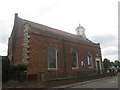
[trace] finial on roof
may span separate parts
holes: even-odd
[[[16,23],[19,17],[18,18],[18,13],[15,13],[14,20],[14,25]]]
[[[18,17],[18,13],[15,13],[15,17]]]

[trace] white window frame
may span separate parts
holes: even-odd
[[[56,56],[56,68],[49,68],[49,58],[48,56],[48,61],[47,66],[48,64],[48,70],[57,70],[58,68],[57,61],[58,63],[57,59],[58,60],[57,54],[58,56],[57,52],[58,52],[55,46],[48,46],[50,47],[54,47],[55,48]],[[48,48],[48,50],[49,50],[49,49]]]
[[[89,68],[93,68],[94,64],[93,66],[93,56],[91,52],[89,51],[87,55],[88,63]],[[89,55],[90,57],[91,55],[92,65],[89,64],[91,63],[90,60]]]
[[[76,56],[77,58],[76,57],[77,61],[77,67],[72,67],[72,69],[78,69],[79,68],[78,63],[78,55],[77,51],[73,49],[73,50],[71,50],[71,54],[73,51],[74,50],[76,52]],[[72,66],[72,63],[71,64]]]
[[[96,64],[96,70],[97,68],[97,61],[99,61],[100,67],[100,72],[102,75],[102,70],[101,72],[102,68],[101,62],[100,58],[95,58]]]

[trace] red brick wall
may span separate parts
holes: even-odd
[[[98,54],[102,61],[101,55],[101,51],[99,47],[90,46],[77,43],[71,42],[72,41],[61,40],[61,39],[50,36],[48,32],[44,32],[33,28],[31,27],[29,31],[29,37],[30,35],[29,42],[30,40],[29,47],[29,55],[28,53],[29,58],[28,63],[29,61],[27,73],[30,74],[37,74],[42,73],[42,78],[46,80],[54,79],[58,78],[71,77],[79,75],[81,72],[92,73],[90,74],[94,73],[94,69],[89,69],[88,66],[84,67],[81,66],[81,61],[84,60],[85,60],[87,64],[87,57],[88,51],[91,51],[93,56],[93,60],[94,66],[96,65],[95,62],[96,54]],[[15,45],[13,57],[14,58],[13,62],[14,64],[18,64],[23,63],[23,46],[24,32],[23,34],[24,28],[24,24],[21,19],[17,18],[15,25],[14,32],[15,30],[15,41],[12,41]],[[58,69],[56,70],[51,70],[53,71],[48,70],[48,52],[48,48],[50,45],[54,45],[57,49],[57,61]],[[76,49],[78,53],[78,64],[79,68],[77,69],[72,69],[71,61],[71,57],[70,53],[71,49]],[[10,51],[9,54],[11,53]]]
[[[10,40],[8,48],[8,57],[9,55],[12,59],[12,63],[15,64],[20,64],[24,62],[22,62],[23,56],[23,37],[24,39],[23,34],[23,29],[24,29],[22,24],[21,23],[20,19],[17,17],[15,17],[15,21],[12,33],[11,32]]]
[[[44,73],[45,77],[45,78],[49,79],[62,78],[66,76],[67,77],[77,76],[79,71],[80,73],[81,71],[86,72],[94,73],[94,69],[89,69],[88,66],[84,67],[81,66],[81,61],[84,60],[85,60],[87,64],[87,57],[88,51],[91,51],[93,55],[93,62],[95,67],[95,62],[96,54],[99,54],[100,56],[100,49],[92,46],[88,46],[79,44],[73,42],[60,40],[55,38],[47,37],[49,36],[44,36],[44,33],[40,32],[37,30],[31,29],[30,32],[30,42],[29,47],[30,45],[30,50],[29,57],[30,55],[29,66],[28,73],[31,74],[38,74],[40,72]],[[51,44],[57,47],[58,55],[58,69],[56,70],[51,70],[53,71],[48,70],[47,65],[48,48]],[[79,68],[77,69],[72,69],[71,64],[71,60],[70,51],[72,48],[77,50],[78,54],[78,62]],[[65,52],[65,57],[64,55]]]
[[[56,78],[59,74],[59,76],[63,76],[64,72],[64,64],[63,45],[62,47],[63,42],[61,40],[49,38],[50,37],[46,37],[39,35],[30,34],[30,42],[29,47],[30,45],[30,51],[29,49],[30,53],[29,54],[30,58],[29,62],[30,64],[28,72],[31,74],[35,73],[38,74],[38,72],[46,72],[48,71],[47,62],[48,64],[47,58],[48,60],[48,48],[51,44],[55,46],[56,46],[58,54],[58,58],[57,56],[58,61],[59,65],[58,63],[58,68],[57,72],[55,71],[49,71],[48,73],[52,72],[55,73],[56,73]]]
[[[24,29],[22,25],[20,24],[18,24],[17,34],[16,32],[17,36],[16,37],[16,43],[15,48],[14,55],[15,59],[14,57],[14,62],[15,64],[19,64],[23,63],[23,38],[24,40],[23,31]],[[19,21],[19,23],[20,23],[20,22]]]

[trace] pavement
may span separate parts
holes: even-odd
[[[95,82],[101,80],[108,79],[112,77],[106,77],[104,78],[96,79],[87,81],[76,83],[69,84],[63,85],[52,87],[53,88],[69,88],[81,85],[86,84],[91,82]],[[114,77],[114,76],[113,75],[113,77]]]

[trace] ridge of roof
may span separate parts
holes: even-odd
[[[99,45],[97,43],[93,43],[93,42],[86,38],[87,39],[84,39],[80,36],[69,33],[65,31],[59,30],[45,25],[41,24],[31,21],[17,17],[22,21],[22,23],[26,24],[25,23],[31,24],[29,25],[33,27],[41,30],[42,28],[42,30],[50,33],[56,37],[64,39],[64,40],[75,41],[79,43],[82,43],[90,45],[96,45],[94,46],[98,45],[97,46]]]
[[[20,19],[24,21],[24,22],[28,22],[32,24],[40,25],[47,28],[54,30],[58,30],[57,31],[69,34],[76,36],[76,35],[62,30],[60,30],[56,28],[49,27],[49,26],[38,23],[31,21],[25,19],[19,18]]]

